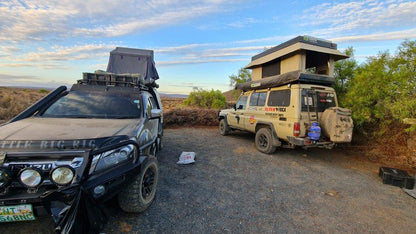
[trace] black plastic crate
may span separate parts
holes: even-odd
[[[399,169],[390,168],[386,167],[380,167],[379,172],[379,176],[382,178],[383,184],[387,184],[403,188],[403,187],[407,189],[413,189],[415,184],[415,178],[411,177],[407,172]]]

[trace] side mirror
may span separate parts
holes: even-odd
[[[236,104],[233,105],[234,110],[237,110]]]
[[[152,119],[159,118],[162,116],[162,110],[160,109],[152,109],[150,114],[150,118]]]

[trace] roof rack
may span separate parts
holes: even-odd
[[[93,73],[83,72],[83,79],[77,81],[77,84],[86,85],[96,85],[107,86],[130,87],[135,87],[142,88],[153,87],[158,88],[158,86],[152,78],[149,82],[145,81],[143,77],[139,74],[116,74],[98,70]]]

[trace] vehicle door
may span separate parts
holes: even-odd
[[[151,95],[148,99],[148,104],[147,114],[149,119],[150,117],[149,121],[151,124],[151,128],[152,136],[157,136],[159,131],[160,125],[160,120],[157,118],[150,118],[152,113],[151,114],[152,110],[158,109],[156,101]]]
[[[144,103],[143,102],[144,112],[144,119],[145,119],[143,128],[142,129],[140,135],[140,143],[143,144],[149,143],[154,141],[158,135],[159,129],[159,124],[160,120],[157,118],[151,118],[153,109],[157,109],[157,105],[155,100],[152,96],[148,95],[143,95],[143,99]]]
[[[238,100],[234,109],[234,110],[230,112],[227,116],[227,121],[230,126],[241,129],[244,129],[244,116],[246,111],[248,99],[248,95],[242,95]]]
[[[269,119],[265,118],[265,104],[267,96],[267,91],[257,91],[252,93],[249,99],[249,104],[247,108],[246,114],[244,117],[244,121],[245,127],[248,131],[255,132],[255,130],[257,122],[271,122]]]
[[[291,94],[291,89],[283,89],[279,90],[274,90],[270,91],[269,96],[265,110],[266,114],[269,118],[273,120],[273,125],[279,138],[285,139],[289,136],[293,135],[293,122],[297,121],[294,107],[290,106],[292,93]]]

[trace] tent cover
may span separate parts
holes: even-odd
[[[330,86],[335,83],[334,77],[323,75],[304,73],[297,71],[290,72],[257,80],[241,83],[236,84],[235,89],[243,90],[244,91],[262,89],[276,87],[281,86],[286,84],[297,83],[301,83],[316,84]]]
[[[107,72],[117,74],[140,74],[146,82],[151,82],[151,79],[155,80],[159,79],[159,76],[155,66],[154,58],[154,54],[152,50],[135,49],[131,48],[117,47],[112,52],[111,50],[107,68]]]

